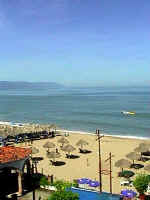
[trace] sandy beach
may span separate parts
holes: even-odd
[[[63,179],[71,181],[74,179],[76,179],[84,177],[89,178],[93,180],[99,180],[99,172],[98,143],[96,135],[86,134],[82,132],[69,131],[69,136],[66,137],[69,141],[70,144],[74,146],[76,150],[72,152],[74,155],[78,155],[80,158],[72,159],[66,159],[66,153],[59,148],[61,144],[56,141],[62,136],[57,136],[54,138],[40,140],[34,141],[33,146],[39,149],[39,153],[33,155],[35,156],[42,156],[44,159],[38,163],[38,171],[43,173],[47,175],[54,175],[54,178],[59,179]],[[120,181],[123,179],[118,177],[118,173],[121,169],[114,166],[116,161],[123,158],[126,158],[126,154],[133,152],[138,145],[143,142],[148,141],[148,139],[127,138],[123,137],[104,136],[101,140],[101,150],[102,166],[102,170],[109,169],[109,161],[105,162],[105,161],[109,156],[110,151],[113,155],[112,160],[112,187],[113,193],[120,193],[120,189],[127,188],[127,186],[120,186]],[[56,146],[62,157],[56,159],[56,160],[65,162],[65,165],[59,166],[54,166],[50,164],[50,160],[46,156],[46,149],[42,146],[48,141],[54,142]],[[76,144],[79,139],[83,139],[87,141],[90,145],[86,145],[85,148],[93,152],[87,154],[83,154],[79,153],[79,149]],[[102,185],[103,191],[109,192],[109,175],[102,175]],[[143,172],[143,169],[136,170],[132,169],[135,173]],[[145,162],[138,161],[136,162],[142,164],[147,165],[149,161]],[[51,150],[56,150],[52,148]],[[135,175],[133,178],[134,179]]]

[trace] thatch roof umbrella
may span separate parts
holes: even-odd
[[[48,124],[47,128],[48,134],[51,130],[51,126],[52,125]]]
[[[48,134],[50,131],[50,125],[46,124],[48,125],[45,125],[45,130]]]
[[[150,145],[146,143],[142,143],[136,148],[134,149],[138,152],[144,152],[149,150],[150,149]]]
[[[142,157],[142,152],[146,152],[149,151],[150,147],[150,145],[146,143],[141,143],[141,144],[133,150],[136,152],[140,152],[141,154],[141,159]]]
[[[61,148],[62,147],[63,149],[64,144],[68,144],[69,142],[65,137],[61,137],[57,142],[62,144]]]
[[[4,133],[2,129],[0,129],[0,136],[3,137],[4,137]]]
[[[122,168],[122,172],[123,172],[123,168],[129,168],[131,166],[131,162],[125,159],[121,159],[119,160],[115,163],[116,168],[117,167],[118,167]]]
[[[150,142],[143,142],[138,145],[140,146],[147,146],[145,147],[150,148]]]
[[[146,166],[145,165],[144,169],[149,172],[150,172],[150,164]]]
[[[130,153],[126,155],[126,157],[133,161],[133,165],[134,164],[134,160],[139,160],[141,156],[135,152],[130,152]]]
[[[32,153],[30,154],[34,154],[39,153],[39,149],[38,149],[35,147],[34,147],[31,149]]]
[[[6,129],[1,128],[0,131],[0,136],[5,137],[7,136],[5,130]]]
[[[55,144],[51,142],[47,141],[49,142],[46,142],[43,146],[43,147],[48,149],[47,151],[49,152],[49,148],[54,148],[55,146]]]
[[[61,157],[61,154],[59,153],[54,152],[56,151],[52,151],[48,153],[47,152],[47,157],[54,160],[52,161],[55,162],[55,159]]]
[[[10,135],[15,136],[20,133],[20,131],[18,127],[14,126],[13,125],[12,134]]]
[[[55,133],[57,128],[58,128],[56,124],[51,124],[50,127],[50,129],[55,130]]]
[[[3,129],[3,133],[6,138],[10,133],[8,129],[8,127],[6,127]]]
[[[81,146],[81,150],[82,149],[84,145],[88,145],[88,142],[82,139],[80,139],[76,144],[76,146]]]
[[[71,145],[69,144],[67,145],[63,147],[62,146],[62,150],[68,153],[69,154],[75,150],[75,148]]]
[[[37,127],[36,125],[35,132],[38,133],[42,131],[42,129],[41,125],[38,125]]]

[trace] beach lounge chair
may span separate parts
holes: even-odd
[[[56,187],[54,186],[48,186],[48,189],[52,191],[57,191]]]
[[[80,188],[84,188],[85,190],[85,184],[78,184],[79,189]]]
[[[120,180],[120,185],[123,186],[128,186],[132,187],[133,185],[133,181],[125,180],[121,181]]]
[[[150,194],[150,186],[149,184],[146,192],[148,193],[146,194]]]
[[[92,152],[86,149],[83,149],[79,148],[80,153],[86,153],[84,154],[88,153]]]
[[[72,158],[72,155],[68,154],[66,154],[66,158]]]
[[[45,189],[48,190],[49,190],[49,185],[45,185]]]
[[[53,165],[55,165],[55,162],[52,160],[50,160],[50,164]]]

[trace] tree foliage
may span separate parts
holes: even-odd
[[[45,186],[50,184],[46,176],[42,176],[40,180],[40,185]]]
[[[144,174],[139,174],[139,176],[138,174],[133,182],[133,184],[136,189],[139,193],[140,194],[144,194],[146,191],[148,187],[148,185],[150,181],[150,179],[148,175]]]
[[[72,185],[73,184],[67,181],[62,180],[58,180],[56,181],[52,184],[52,185],[56,187],[58,191],[59,189],[59,191],[66,190],[68,187],[69,189]]]
[[[50,200],[79,200],[79,195],[76,193],[71,192],[73,191],[68,191],[62,190],[64,191],[59,191],[53,192],[49,198],[47,199]]]

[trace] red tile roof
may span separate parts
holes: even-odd
[[[27,157],[28,157],[31,152],[31,149],[27,148],[16,147],[10,146],[3,146],[5,147],[0,147],[0,163],[5,163],[14,161],[23,159]]]

